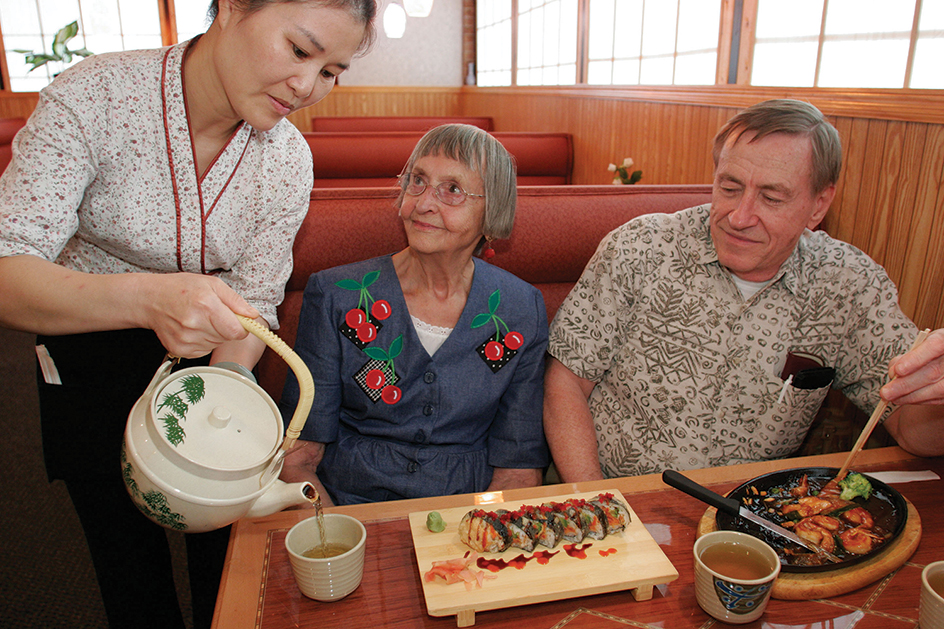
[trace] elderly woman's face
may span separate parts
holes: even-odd
[[[420,178],[427,183],[426,188],[418,197],[404,192],[400,212],[410,247],[419,253],[448,253],[472,256],[482,237],[485,212],[485,199],[480,196],[467,196],[460,205],[448,205],[437,196],[435,189],[445,183],[449,189],[456,190],[456,186],[464,192],[479,195],[484,194],[484,185],[481,176],[460,162],[440,155],[430,155],[417,159],[409,173],[415,182]]]

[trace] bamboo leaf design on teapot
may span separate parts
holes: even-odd
[[[184,428],[180,425],[180,421],[186,421],[186,416],[190,406],[202,400],[205,394],[205,382],[199,375],[191,374],[180,380],[181,389],[172,393],[165,393],[156,409],[159,414],[163,409],[167,409],[166,414],[158,419],[164,422],[165,436],[170,443],[176,446],[182,444],[186,436]]]

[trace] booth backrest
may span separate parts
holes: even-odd
[[[650,213],[668,213],[710,201],[711,186],[647,185],[626,186],[591,185],[587,186],[526,186],[518,188],[518,207],[512,236],[507,240],[494,242],[495,256],[491,261],[542,290],[550,320],[578,278],[600,241],[609,231],[638,216]],[[394,205],[396,190],[372,188],[313,189],[308,213],[294,243],[294,270],[287,284],[285,298],[279,309],[280,328],[277,334],[290,345],[294,344],[304,289],[310,275],[320,270],[399,251],[406,246],[406,239]],[[259,382],[275,400],[279,400],[287,369],[285,362],[268,349],[258,364]]]
[[[16,134],[26,123],[26,119],[14,118],[0,119],[0,175],[5,169],[12,158],[12,142]]]
[[[490,132],[494,127],[492,117],[462,116],[352,116],[350,117],[338,116],[336,117],[312,117],[311,122],[311,131],[318,132],[350,131],[357,132],[396,131],[417,131],[424,132],[436,126],[452,123],[459,123],[473,125]]]
[[[314,188],[379,187],[393,186],[417,143],[424,136],[422,132],[308,132],[303,134],[312,151],[314,166]],[[571,134],[531,132],[497,132],[493,134],[514,157],[518,167],[518,185],[557,185],[570,183],[573,169],[573,143]]]

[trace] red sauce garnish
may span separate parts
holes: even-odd
[[[524,568],[528,561],[535,557],[527,558],[522,554],[520,554],[514,558],[507,561],[503,559],[489,559],[482,557],[478,558],[476,564],[479,568],[488,570],[496,573],[503,569],[510,567],[520,570]]]
[[[542,565],[547,565],[551,558],[555,555],[559,553],[559,551],[549,552],[551,551],[538,551],[534,553],[534,558]]]
[[[604,550],[600,550],[598,551],[601,556],[604,557],[608,556],[608,555],[616,553],[618,551],[614,548],[609,548],[611,549]]]
[[[552,552],[548,551],[537,551],[530,557],[526,557],[522,554],[508,560],[500,559],[490,559],[482,557],[478,558],[476,562],[477,567],[491,571],[496,573],[503,569],[511,567],[520,570],[524,568],[528,562],[535,560],[542,565],[546,565],[553,556],[559,553],[559,551]]]
[[[586,544],[565,544],[563,547],[565,551],[569,556],[580,559],[585,559],[587,556],[585,551],[593,544],[591,542]]]

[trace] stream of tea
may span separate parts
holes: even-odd
[[[303,553],[304,557],[315,558],[328,558],[337,556],[347,552],[351,548],[342,544],[330,543],[327,542],[327,533],[325,525],[321,498],[318,492],[314,490],[314,496],[305,494],[311,502],[315,510],[315,516],[319,533],[320,545],[310,548]]]

